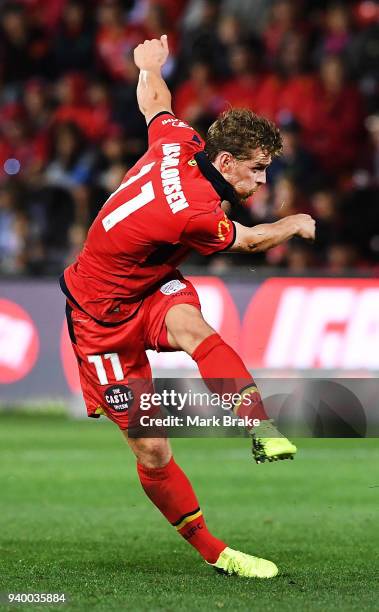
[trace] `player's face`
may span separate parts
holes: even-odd
[[[229,160],[226,159],[221,170],[222,174],[228,182],[232,184],[234,188],[241,200],[245,200],[258,190],[261,185],[266,183],[266,170],[271,162],[271,156],[259,149],[257,149],[252,152],[251,158],[247,160],[238,160],[231,156]]]

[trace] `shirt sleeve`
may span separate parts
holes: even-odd
[[[181,243],[194,249],[203,255],[209,255],[226,250],[232,246],[235,240],[235,225],[226,215],[219,206],[217,209],[210,212],[199,214],[189,220],[181,236]]]
[[[195,130],[185,122],[177,118],[171,113],[167,111],[161,111],[151,119],[148,125],[148,135],[149,147],[157,140],[163,140],[169,142],[181,143],[184,142],[192,142],[203,148],[205,143]]]

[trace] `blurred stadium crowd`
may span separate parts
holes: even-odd
[[[146,148],[146,126],[137,106],[135,93],[138,74],[132,58],[132,48],[145,39],[168,33],[171,55],[163,73],[172,91],[174,111],[203,133],[219,112],[231,106],[245,106],[279,123],[284,139],[284,155],[273,162],[266,184],[236,219],[248,225],[276,219],[297,212],[310,212],[318,221],[318,239],[314,246],[294,241],[251,260],[221,255],[206,260],[195,254],[190,263],[204,265],[207,272],[226,271],[238,263],[277,266],[297,274],[314,267],[332,273],[343,273],[351,269],[374,273],[379,264],[379,8],[373,1],[341,2],[307,0],[31,0],[0,2],[0,269],[3,274],[56,274],[75,257],[99,208]]]

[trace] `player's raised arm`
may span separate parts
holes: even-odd
[[[161,69],[167,59],[169,53],[167,35],[162,35],[160,39],[147,40],[142,44],[138,45],[134,51],[134,60],[140,71],[139,79],[137,89],[137,98],[140,110],[144,114],[147,124],[158,113],[164,111],[172,113],[171,104],[171,94],[166,84],[161,75]]]
[[[315,240],[315,221],[309,214],[298,214],[288,216],[276,222],[268,224],[260,224],[251,228],[235,223],[236,231],[235,240],[233,244],[228,250],[232,252],[241,252],[250,253],[263,252],[280,244],[296,236],[311,240]]]

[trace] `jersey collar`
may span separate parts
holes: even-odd
[[[221,201],[226,200],[230,202],[234,206],[239,205],[239,199],[232,185],[228,182],[226,180],[210,161],[204,151],[200,151],[194,155],[196,161],[200,170],[205,178],[211,183],[213,187],[220,197]]]

